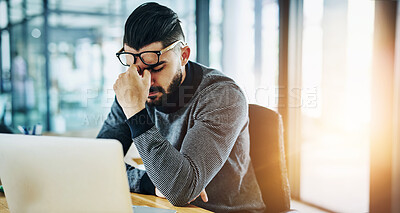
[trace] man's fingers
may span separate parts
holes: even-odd
[[[156,188],[155,187],[155,192],[156,196],[163,198],[165,198],[165,196]]]
[[[150,86],[151,82],[151,74],[149,70],[147,69],[146,68],[143,72],[143,82],[146,86]]]
[[[201,195],[199,195],[189,202],[188,201],[189,204],[195,200],[200,196],[202,198],[203,202],[208,202],[208,197],[206,192],[205,189],[203,189],[200,194]]]
[[[203,202],[208,202],[208,197],[206,192],[205,189],[200,193],[201,199],[202,197]]]
[[[141,70],[142,69],[138,66],[134,64],[133,64],[128,68],[127,72],[132,73],[130,74],[134,74],[131,76],[139,77],[139,73]]]
[[[197,197],[192,200],[187,203],[189,204],[194,201]]]

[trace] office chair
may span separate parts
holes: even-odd
[[[290,210],[290,192],[287,174],[283,138],[283,126],[280,114],[267,108],[257,105],[249,104],[249,122],[250,144],[250,155],[260,189],[262,194],[263,200],[266,206],[266,213],[293,212],[298,212],[295,210]]]

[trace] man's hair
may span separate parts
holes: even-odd
[[[145,3],[136,8],[131,14],[128,18],[125,24],[125,30],[123,42],[130,47],[138,50],[145,46],[154,42],[161,42],[164,48],[165,47],[178,40],[184,40],[184,35],[180,24],[181,22],[178,18],[177,14],[169,8],[158,4],[158,3],[150,2],[152,3]]]

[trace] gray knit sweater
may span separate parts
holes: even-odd
[[[183,206],[200,194],[204,187],[208,195],[209,201],[205,204],[199,196],[192,204],[216,212],[262,212],[265,208],[253,169],[249,155],[248,108],[244,94],[232,79],[228,78],[222,73],[190,61],[186,67],[187,75],[184,81],[177,91],[164,99],[161,106],[153,107],[148,106],[143,110],[127,120],[119,104],[116,100],[98,136],[100,138],[114,138],[120,140],[126,154],[133,140],[145,165],[146,171],[140,170],[127,165],[127,171],[131,192],[154,194],[154,186],[174,205]]]

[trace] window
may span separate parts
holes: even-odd
[[[235,79],[244,91],[247,96],[249,103],[254,103],[276,109],[278,102],[278,86],[279,52],[279,9],[277,0],[267,0],[245,1],[234,0],[232,1],[223,1],[222,40],[222,62],[221,67],[223,72]],[[214,47],[210,47],[210,55],[214,56]],[[210,13],[210,20],[214,20],[214,13]],[[213,63],[217,68],[219,67],[217,63]],[[211,37],[211,42],[214,42],[213,37]],[[214,62],[213,57],[210,62]],[[215,0],[211,2],[212,6]]]
[[[10,66],[7,61],[17,62],[21,65],[11,66],[11,69],[21,68],[21,77],[19,82],[13,82],[13,90],[9,89],[8,96],[13,97],[12,112],[12,123],[15,127],[19,125],[31,126],[40,122],[47,130],[47,112],[50,112],[50,125],[48,129],[53,132],[62,133],[87,129],[92,129],[97,132],[107,115],[114,98],[113,84],[118,75],[126,70],[114,55],[121,48],[125,20],[135,8],[146,1],[118,1],[100,0],[95,2],[75,0],[64,1],[49,0],[49,12],[48,16],[49,30],[49,36],[47,40],[43,37],[44,31],[43,0],[27,0],[25,7],[23,1],[10,0],[12,29],[10,42],[9,32],[5,30],[1,32],[1,51],[7,54],[1,54],[2,78],[2,88],[12,87],[5,81],[9,78]],[[191,61],[196,59],[195,0],[185,1],[162,0],[157,2],[173,9],[181,19],[186,40],[191,47]],[[1,16],[0,27],[4,28],[7,23],[5,21],[8,1],[0,1]],[[45,54],[48,50],[49,57],[49,79],[44,75],[46,68],[46,59]],[[47,93],[49,93],[50,107],[47,107]],[[19,54],[9,57],[14,52]],[[45,87],[48,82],[49,88]],[[24,21],[25,16],[28,20]]]
[[[370,107],[370,91],[374,11],[374,1],[352,0],[346,1],[318,0],[304,0],[303,10],[304,20],[303,24],[302,87],[303,103],[300,116],[301,130],[300,200],[337,212],[369,212],[369,143]],[[316,99],[308,99],[312,96]]]

